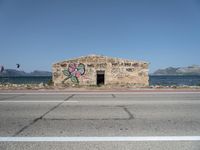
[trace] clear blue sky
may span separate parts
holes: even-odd
[[[16,68],[16,63],[20,63],[22,70],[29,72],[33,70],[45,70],[50,71],[52,63],[71,58],[91,54],[100,54],[110,56],[139,60],[144,60],[150,62],[150,73],[159,68],[164,68],[170,66],[178,67],[181,66],[186,66],[194,64],[200,65],[200,0],[0,0],[0,64],[3,64],[5,68]]]

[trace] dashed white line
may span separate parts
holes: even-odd
[[[118,141],[125,142],[148,142],[167,141],[200,141],[200,136],[126,136],[128,137],[122,136],[118,136],[120,137],[0,137],[0,142],[54,142],[52,141],[57,142],[120,142]]]

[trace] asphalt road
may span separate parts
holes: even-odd
[[[64,93],[0,93],[0,150],[13,150],[11,149],[20,150],[39,149],[46,150],[53,149],[64,150],[76,149],[84,150],[88,149],[97,150],[101,149],[118,150],[138,149],[147,150],[170,150],[174,149],[187,150],[200,150],[200,140],[195,141],[194,138],[200,136],[200,92],[147,92],[143,93],[119,92],[87,92],[83,93],[73,92],[74,93],[68,92]],[[16,140],[22,137],[30,138],[34,137],[35,139],[29,142],[19,141],[8,141],[12,139]],[[140,142],[136,140],[139,136]],[[49,138],[50,141],[43,142]],[[174,141],[171,139],[178,137]],[[159,140],[164,137],[164,141]],[[7,141],[4,139],[7,137]]]

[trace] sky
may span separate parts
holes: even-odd
[[[137,60],[142,60],[150,63],[150,74],[159,68],[189,66],[195,64],[200,66],[200,0],[0,0],[0,63],[5,68],[16,69],[16,63],[22,64],[20,69],[29,72],[36,70],[42,70],[51,71],[51,65],[56,62],[81,56],[93,54]]]

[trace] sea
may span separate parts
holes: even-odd
[[[178,76],[156,76],[150,75],[149,77],[149,81],[150,85],[155,86],[153,85],[168,86],[174,86],[172,85],[179,86],[187,85],[190,86],[200,86],[200,76],[196,75]],[[49,81],[53,78],[50,76],[24,76],[22,77],[0,77],[0,84],[8,83],[17,84],[33,84],[46,83],[51,82]]]

